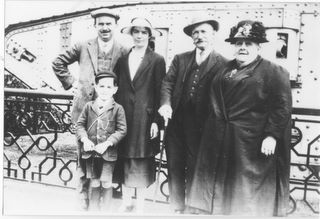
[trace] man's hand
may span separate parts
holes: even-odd
[[[106,142],[100,143],[95,146],[94,149],[98,154],[102,154],[101,155],[105,153],[105,152],[109,147],[113,146],[113,143],[112,142],[107,140]]]
[[[94,143],[86,137],[80,140],[83,142],[83,148],[85,152],[89,151],[93,151],[94,147]]]
[[[266,156],[274,154],[276,146],[276,139],[274,138],[275,137],[269,136],[265,138],[262,143],[261,149],[261,153],[265,154]]]
[[[158,130],[158,125],[156,123],[152,123],[151,126],[150,131],[150,135],[151,139],[153,139],[157,137],[158,136],[159,128]]]
[[[170,105],[162,105],[159,109],[158,111],[159,113],[163,118],[165,122],[165,124],[167,124],[169,119],[171,119],[172,115],[172,109]]]

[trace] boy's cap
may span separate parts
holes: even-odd
[[[105,78],[114,78],[115,82],[117,79],[117,77],[115,73],[111,71],[103,71],[105,72],[100,72],[95,78],[95,79],[96,84],[100,79]]]

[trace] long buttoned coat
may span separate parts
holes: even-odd
[[[119,59],[115,67],[115,72],[118,77],[118,90],[116,97],[117,102],[123,106],[126,113],[126,117],[128,130],[127,134],[119,146],[119,155],[128,158],[142,158],[154,156],[159,151],[159,144],[150,140],[150,131],[151,123],[157,122],[158,118],[157,111],[159,107],[160,89],[161,83],[166,71],[164,58],[148,48],[132,81],[130,74],[128,62],[129,54],[124,56]]]
[[[180,102],[187,75],[189,73],[192,63],[195,61],[196,51],[194,48],[194,50],[179,54],[175,56],[172,62],[168,72],[165,77],[162,83],[161,90],[161,95],[160,104],[161,106],[165,104],[171,105],[173,112],[172,117],[175,117],[176,112]],[[223,56],[214,51],[212,51],[209,56],[209,59],[205,68],[202,75],[201,75],[197,86],[198,86],[195,99],[196,99],[196,116],[199,128],[201,129],[206,118],[208,114],[208,98],[209,100],[208,92],[209,84],[214,74],[220,69],[224,66],[227,61]]]
[[[75,81],[75,77],[69,72],[68,65],[69,65],[75,62],[79,62],[79,80],[77,92],[74,97],[73,102],[71,114],[71,119],[73,123],[76,123],[79,116],[85,104],[91,100],[95,99],[95,90],[94,92],[95,75],[97,74],[98,64],[98,38],[94,38],[85,42],[75,44],[74,46],[58,56],[53,62],[52,65],[54,72],[62,84],[65,89],[69,89]],[[114,42],[113,47],[111,64],[110,68],[112,71],[119,57],[127,53],[129,49],[127,49],[115,41]]]
[[[212,111],[205,125],[190,195],[187,200],[188,205],[208,211],[214,214],[227,214],[265,216],[280,215],[286,215],[289,198],[290,141],[291,127],[290,121],[291,117],[291,94],[289,76],[288,72],[281,67],[264,59],[259,56],[253,63],[243,69],[239,69],[228,83],[225,78],[237,67],[235,60],[229,62],[226,68],[213,79],[210,94]],[[273,136],[277,141],[275,155],[267,156],[261,153],[262,140],[267,136]]]

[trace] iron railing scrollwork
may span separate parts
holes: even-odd
[[[4,97],[4,177],[43,183],[71,188],[75,188],[76,158],[76,149],[75,140],[73,135],[74,131],[70,121],[70,113],[72,96],[54,92],[43,92],[27,89],[23,89],[5,88]],[[319,175],[320,127],[319,113],[317,110],[295,109],[292,119],[291,158],[292,156],[290,183],[290,204],[291,208],[289,213],[295,213],[300,200],[315,214],[319,214],[318,203],[311,203],[315,196],[317,199],[319,195]],[[162,162],[162,167],[160,177],[160,190],[162,195],[158,201],[163,202],[168,202],[169,196],[167,186],[168,188],[167,164],[165,158]],[[160,160],[157,155],[156,160],[156,166],[158,167]],[[306,114],[309,119],[304,119]]]
[[[74,133],[74,128],[71,123],[70,114],[72,95],[54,92],[43,92],[27,89],[5,88],[4,97],[4,171],[4,177],[26,180],[53,185],[75,188],[76,182],[75,176],[77,159],[75,139],[73,135]],[[168,195],[164,188],[167,182],[166,165],[166,161],[162,161],[161,179],[163,179],[159,188],[164,197],[157,201],[164,200],[164,202],[168,202]],[[160,159],[156,159],[157,167]],[[60,143],[64,145],[61,149]],[[119,192],[120,187],[116,188]]]
[[[297,204],[296,200],[292,197],[296,191],[301,191],[300,194],[301,198],[300,199],[315,214],[319,214],[319,208],[315,207],[320,205],[318,203],[311,204],[310,200],[319,200],[319,188],[320,182],[319,173],[320,167],[319,163],[320,135],[319,131],[320,129],[320,121],[318,116],[316,120],[314,119],[298,119],[299,115],[304,115],[313,116],[311,115],[320,116],[319,111],[314,110],[310,110],[309,113],[304,109],[302,110],[298,109],[294,111],[292,122],[291,151],[291,155],[300,158],[295,162],[291,160],[291,170],[295,168],[295,169],[299,170],[300,176],[297,176],[296,172],[291,173],[290,182],[290,195],[291,193],[290,200],[292,208],[289,213],[293,213],[297,208]],[[296,148],[301,145],[304,139],[303,146],[304,151],[300,151]],[[305,128],[305,133],[300,129]],[[309,130],[309,134],[307,137],[306,135]],[[313,131],[311,128],[312,125]]]
[[[43,176],[54,176],[53,172],[57,172],[58,177],[61,181],[63,186],[67,186],[72,179],[76,162],[76,156],[69,156],[68,160],[59,156],[59,151],[56,146],[59,133],[73,132],[69,113],[71,105],[72,96],[63,94],[11,88],[5,88],[4,115],[4,159],[6,164],[4,164],[4,171],[5,177],[16,178],[20,178],[24,180],[28,180],[41,182],[45,182]],[[49,179],[47,183],[53,182],[58,185],[61,184],[56,180]]]

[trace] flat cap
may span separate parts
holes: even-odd
[[[110,9],[106,8],[100,8],[102,9],[98,9],[91,12],[91,16],[94,18],[100,17],[102,16],[106,16],[113,17],[116,21],[119,20],[120,16],[119,18],[119,15],[114,12]]]
[[[100,79],[105,78],[114,78],[115,81],[117,81],[117,77],[115,73],[111,71],[109,71],[105,70],[107,71],[102,71],[98,72],[98,73],[95,78],[95,82],[98,83]]]

